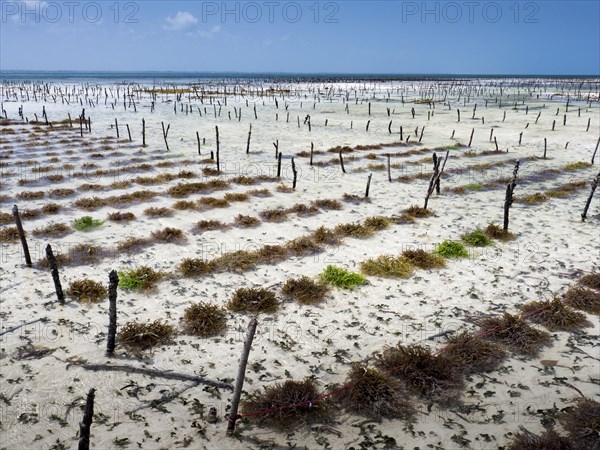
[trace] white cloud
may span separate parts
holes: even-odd
[[[177,31],[186,29],[197,24],[198,23],[198,19],[194,17],[191,13],[178,11],[174,17],[169,16],[165,19],[166,23],[164,27],[165,29]]]

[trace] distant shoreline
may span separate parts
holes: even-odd
[[[190,80],[194,79],[203,80],[219,80],[226,79],[283,81],[339,81],[343,80],[358,81],[407,81],[430,80],[442,81],[447,80],[476,79],[546,79],[550,80],[565,79],[576,79],[587,80],[600,79],[600,74],[592,75],[570,75],[566,74],[550,75],[526,74],[409,74],[345,73],[298,73],[266,72],[198,72],[154,71],[36,71],[14,70],[0,70],[0,81],[52,80],[89,79],[124,80],[134,79],[139,80]]]

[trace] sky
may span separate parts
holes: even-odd
[[[583,1],[282,1],[107,1],[18,1],[0,0],[0,70],[148,71],[421,74],[489,74],[600,75],[600,1]]]

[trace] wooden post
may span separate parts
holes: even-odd
[[[366,130],[368,133],[370,122],[370,120],[368,120],[366,126]]]
[[[504,215],[503,230],[508,232],[509,222],[509,210],[513,202],[513,197],[514,189],[516,186],[516,181],[520,163],[517,159],[513,173],[513,178],[511,182],[507,184],[504,206]]]
[[[456,121],[460,122],[460,111],[461,110],[457,109],[457,112],[458,120]]]
[[[389,124],[388,125],[388,130],[389,134],[392,134],[392,124],[393,120],[390,120]]]
[[[249,323],[247,332],[241,357],[236,380],[230,413],[230,414],[227,418],[228,423],[227,428],[227,435],[231,436],[235,430],[235,425],[238,418],[238,408],[245,377],[245,373],[248,361],[249,354],[257,326],[257,318],[252,318]]]
[[[489,140],[491,143],[492,139],[494,130],[492,127],[490,130],[490,135]]]
[[[32,263],[29,250],[28,245],[25,234],[20,217],[17,205],[14,205],[12,211],[15,222],[23,249],[26,264],[28,267],[32,267]]]
[[[275,150],[275,157],[277,160],[279,152],[278,148],[279,144],[278,145],[278,140],[275,140],[277,141],[273,143]]]
[[[555,125],[556,121],[554,120],[553,119],[552,130],[553,131],[555,131]]]
[[[594,151],[592,157],[591,163],[593,166],[595,158],[597,152],[600,145],[600,137],[599,137]]]
[[[115,118],[115,126],[117,138],[118,140],[120,136],[119,134],[119,131],[117,118]]]
[[[372,173],[370,173],[368,177],[368,179],[366,187],[365,198],[367,198],[369,197],[369,193],[372,176]]]
[[[216,136],[216,161],[217,171],[220,172],[220,150],[219,131],[218,126],[215,126]]]
[[[200,141],[199,132],[196,132],[197,141],[198,155],[201,155],[201,145]]]
[[[586,131],[587,133],[589,130],[590,125],[591,121],[591,118],[588,118],[587,126]]]
[[[83,137],[83,120],[84,120],[81,115],[79,118],[80,130],[80,137]]]
[[[282,153],[279,153],[278,156],[277,174],[277,178],[280,178],[281,176],[281,171],[282,157]]]
[[[474,133],[474,128],[473,128],[471,133],[469,142],[468,147],[471,147],[473,137]]]
[[[79,425],[80,425],[80,435],[79,439],[78,450],[89,450],[90,432],[93,417],[94,405],[95,389],[93,388],[89,390],[87,395],[86,404],[83,418]]]
[[[117,289],[119,281],[119,278],[116,270],[112,270],[109,275],[109,321],[107,343],[107,355],[113,355],[115,348],[115,341],[117,326],[117,306],[116,302],[117,298]]]
[[[341,168],[343,173],[346,173],[344,165],[343,157],[342,153],[342,149],[340,147],[339,153],[339,157]]]
[[[145,119],[142,119],[142,136],[143,140],[142,145],[144,147],[146,147],[146,142],[145,125]]]
[[[523,132],[520,132],[519,135],[519,141],[518,145],[520,146],[521,145]]]
[[[447,161],[449,157],[449,150],[447,150],[443,163],[440,169],[434,168],[434,174],[431,179],[429,185],[427,193],[424,204],[424,209],[427,209],[429,199],[433,192],[435,187],[440,179],[445,167]],[[441,161],[438,158],[436,166],[439,166]]]
[[[291,162],[292,166],[293,178],[293,189],[297,188],[296,187],[297,181],[297,171],[295,163],[294,157],[292,157]]]
[[[163,134],[163,136],[167,151],[169,151],[169,148],[167,140],[168,134],[170,128],[170,124],[168,125],[166,129],[165,130],[164,122],[161,122]]]
[[[420,144],[423,136],[423,135],[425,127],[423,126],[421,130],[420,136],[419,137],[418,141]]]
[[[436,175],[439,170],[440,161],[435,152],[434,152],[432,157],[434,165],[434,175],[435,173]],[[435,186],[436,194],[439,195],[440,193],[440,179],[438,178]]]
[[[88,117],[87,122],[88,120],[88,130],[90,134],[92,130],[91,123],[91,117]]]
[[[391,184],[392,181],[391,172],[391,157],[389,153],[387,156],[387,164],[388,180]]]
[[[313,156],[314,148],[314,144],[315,143],[311,142],[310,158],[310,162],[309,165],[312,166],[313,166]]]
[[[494,136],[495,149],[497,153],[499,150],[499,149],[496,136]]]
[[[248,135],[247,142],[246,154],[249,154],[250,150],[251,135],[252,131],[252,124],[250,124],[249,129]]]
[[[132,142],[131,134],[129,125],[127,123],[126,126],[128,134],[129,141]]]
[[[592,181],[591,186],[591,191],[585,205],[584,210],[581,215],[582,219],[582,221],[585,221],[587,217],[587,213],[589,208],[595,191],[600,181],[600,172],[599,172],[595,179]]]
[[[400,126],[400,141],[404,140],[403,139],[403,128],[404,127]]]
[[[61,284],[58,271],[56,260],[54,255],[50,244],[48,244],[45,249],[48,262],[51,269],[51,272],[55,287],[56,294],[58,299],[61,304],[64,304],[64,295]]]

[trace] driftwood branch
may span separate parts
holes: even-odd
[[[199,376],[166,371],[155,370],[123,365],[97,364],[76,363],[72,362],[69,364],[91,371],[107,371],[132,373],[167,379],[183,381],[190,381],[222,389],[233,391],[233,387],[231,384],[210,380]]]

